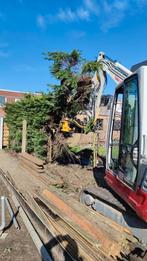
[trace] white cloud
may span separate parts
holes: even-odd
[[[81,7],[81,9],[80,7],[77,11],[77,16],[82,20],[89,20],[90,15],[89,11]]]
[[[63,9],[59,9],[59,11],[56,16],[53,17],[55,18],[53,19],[62,21],[67,22],[72,22],[80,20],[88,20],[90,15],[88,10],[87,10],[82,7],[77,8],[79,9],[73,10],[70,8],[66,8],[65,10]]]
[[[130,5],[129,1],[125,0],[114,0],[110,2],[107,0],[103,0],[101,3],[104,11],[103,15],[101,18],[100,24],[101,30],[106,32],[110,29],[116,27],[125,19],[126,15],[128,15],[130,7]]]
[[[72,11],[71,8],[68,8],[64,10],[63,9],[59,9],[59,13],[58,11],[56,18],[63,21],[71,21],[71,22],[75,20],[76,20],[77,16],[76,18],[76,12]]]
[[[106,13],[110,13],[112,8],[112,6],[106,1],[108,0],[103,0],[102,7],[103,7],[103,11]]]
[[[66,19],[66,12],[62,9],[60,9],[57,15],[57,19],[58,17],[60,21],[61,20],[65,21]]]
[[[45,29],[46,25],[46,20],[45,16],[41,15],[38,15],[37,18],[37,24],[41,29]]]
[[[107,31],[112,28],[119,26],[120,23],[124,20],[126,16],[131,15],[135,15],[135,10],[142,9],[142,8],[146,3],[147,5],[147,0],[83,0],[81,4],[77,7],[75,8],[71,8],[67,6],[66,8],[59,8],[56,12],[55,14],[46,14],[45,16],[41,15],[37,15],[37,24],[40,28],[44,29],[45,28],[47,24],[58,22],[72,23],[81,21],[90,22],[97,20],[95,24],[99,25],[100,29],[104,31]]]
[[[117,14],[116,12],[115,16],[110,17],[112,18],[108,17],[107,19],[108,20],[102,21],[101,26],[101,30],[105,32],[107,32],[109,29],[117,27],[124,18],[124,14],[123,13],[119,14],[121,13]]]
[[[103,0],[102,3],[103,8],[105,12],[106,13],[110,13],[114,11],[121,11],[119,12],[126,10],[128,7],[128,1],[124,0],[119,0],[111,1],[111,3],[108,2],[108,0]],[[114,17],[112,17],[113,15],[111,14],[112,19]]]
[[[84,1],[84,6],[90,11],[96,14],[99,14],[99,8],[98,1],[92,0],[84,0],[83,3]]]
[[[115,2],[114,0],[113,6],[115,9],[120,10],[122,11],[127,9],[128,7],[128,1],[124,0],[125,1],[116,0]]]
[[[51,14],[48,14],[44,16],[42,15],[38,15],[37,18],[37,24],[41,29],[45,29],[47,24],[49,24],[54,23],[59,21],[64,22],[76,22],[81,20],[86,21],[88,21],[90,16],[90,15],[89,11],[84,8],[85,7],[80,7],[74,10],[71,10],[73,9],[67,7],[66,9],[60,8],[55,15]]]

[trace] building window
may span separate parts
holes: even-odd
[[[103,119],[98,119],[97,122],[97,129],[99,130],[103,130]]]
[[[0,96],[0,106],[3,106],[5,103],[5,97],[4,96]]]

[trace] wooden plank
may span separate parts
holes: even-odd
[[[48,222],[49,227],[51,227],[51,231],[54,230],[55,234],[62,238],[63,237],[67,238],[69,244],[68,249],[73,258],[75,253],[73,251],[74,243],[75,241],[78,247],[80,256],[85,260],[89,261],[104,260],[110,260],[108,256],[105,254],[98,248],[95,240],[90,242],[86,237],[83,237],[83,234],[79,233],[82,231],[76,230],[76,227],[70,227],[72,226],[68,223],[61,217],[55,212],[53,213],[51,209],[46,205],[45,204],[40,197],[40,195],[38,199],[38,195],[34,197],[36,198],[34,200],[39,199],[43,205],[39,204],[40,208],[40,210],[44,212],[45,216],[45,218]],[[66,242],[62,241],[61,242],[63,243],[61,243],[63,247],[66,247]],[[45,205],[45,207],[42,206]],[[66,236],[69,235],[68,237]]]
[[[29,174],[32,175],[44,184],[45,186],[52,185],[52,181],[51,183],[50,180],[43,172],[43,175],[39,173],[36,171],[35,171],[28,166],[22,162],[21,162],[20,166],[29,171]]]
[[[22,130],[22,147],[21,151],[22,153],[26,151],[27,141],[27,121],[25,120],[23,120],[23,121],[22,125],[23,123]]]
[[[113,232],[115,235],[114,229],[110,228],[104,224],[105,223],[101,221],[101,226],[97,226],[92,222],[87,219],[86,212],[84,216],[80,214],[80,211],[76,211],[73,209],[72,200],[70,205],[67,204],[56,195],[52,192],[48,190],[44,190],[42,194],[44,199],[45,199],[55,207],[56,207],[56,211],[58,208],[58,215],[60,212],[60,217],[62,214],[62,218],[64,216],[68,222],[71,222],[90,235],[101,244],[101,250],[110,255],[115,256],[119,253],[120,253],[122,248],[122,244],[120,243],[126,243],[125,236],[123,242],[116,241],[114,235],[113,237]],[[82,209],[81,203],[79,207],[81,207]],[[107,227],[107,231],[105,229]]]
[[[39,166],[30,161],[28,161],[28,160],[24,158],[20,158],[20,161],[29,166],[33,169],[39,172],[44,172],[44,167],[43,166]]]
[[[19,157],[25,158],[26,160],[31,161],[35,164],[39,166],[41,166],[45,164],[45,162],[44,161],[40,159],[35,156],[29,154],[25,152],[26,153],[19,153]]]
[[[29,171],[30,175],[32,175],[36,177],[38,180],[40,175],[40,180],[43,182],[41,178],[41,174],[42,176],[44,172],[39,172],[33,169],[33,168],[28,165],[27,165],[23,162],[21,162],[21,166],[25,169]]]

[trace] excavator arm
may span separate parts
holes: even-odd
[[[92,85],[92,91],[90,100],[92,111],[92,116],[95,120],[95,123],[99,116],[100,103],[106,80],[105,74],[106,75],[108,74],[111,78],[117,84],[119,84],[126,78],[130,75],[132,74],[132,72],[124,66],[116,61],[113,60],[107,56],[102,52],[100,52],[98,56],[97,60],[100,64],[101,65],[97,73],[96,71],[92,80],[93,84]]]

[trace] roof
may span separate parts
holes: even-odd
[[[27,92],[17,91],[5,89],[1,89],[0,87],[0,91],[4,91],[8,92],[19,93],[25,94],[29,92]]]

